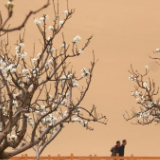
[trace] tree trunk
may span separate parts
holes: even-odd
[[[39,160],[40,155],[39,154],[39,145],[37,143],[36,148],[36,160]]]

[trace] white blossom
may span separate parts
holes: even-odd
[[[158,48],[156,48],[156,52],[160,52],[160,49]]]
[[[62,25],[64,23],[61,19],[61,21],[59,21],[59,25]]]
[[[63,102],[62,100],[61,105],[66,105],[68,101],[67,99],[63,99]]]
[[[43,20],[44,22],[44,17],[42,17],[38,19],[42,22]]]
[[[7,2],[8,6],[14,6],[14,3],[10,1]]]
[[[64,75],[60,78],[63,79],[67,79],[67,77],[68,76]]]
[[[83,125],[81,126],[85,126],[85,124],[83,120],[80,120],[80,123]]]
[[[82,73],[87,71],[87,70],[84,66],[81,70]]]
[[[40,110],[41,107],[37,105],[36,108],[36,110]]]
[[[42,53],[38,53],[38,55],[37,53],[38,57],[40,57]]]
[[[77,118],[72,118],[72,122],[80,122],[80,120],[77,116]]]
[[[149,67],[147,64],[145,67],[148,71]]]
[[[20,53],[16,53],[17,58],[18,57],[21,57],[21,54]]]
[[[31,88],[33,88],[33,84],[31,84],[29,88],[33,89]]]
[[[137,96],[141,93],[138,91],[136,91],[135,94]]]
[[[37,62],[37,60],[38,59],[34,58],[32,60],[33,63]]]
[[[63,116],[67,116],[68,115],[68,111],[65,111]]]
[[[63,13],[63,14],[67,15],[68,14],[68,10],[64,10]]]
[[[144,117],[148,117],[150,114],[150,112],[148,111],[144,112],[143,115]]]
[[[41,112],[41,115],[45,115],[47,113],[46,110],[43,110],[43,112]]]
[[[12,64],[11,64],[6,68],[9,70],[11,70],[12,69],[14,65]]]
[[[49,117],[50,118],[46,118],[46,123],[51,123],[52,121],[53,120]]]
[[[53,125],[52,121],[50,124],[49,122],[49,126],[52,126]]]
[[[15,125],[12,129],[12,131],[16,130],[17,128]]]
[[[144,102],[145,98],[145,95],[142,95],[141,97],[143,100]]]
[[[86,71],[88,72],[83,72],[81,76],[84,77],[90,77],[90,72]]]
[[[48,62],[49,66],[53,61],[53,59],[49,59]]]
[[[143,82],[143,87],[146,88],[147,88],[147,82]]]
[[[46,39],[49,41],[52,37],[50,36]]]
[[[49,99],[53,98],[52,97],[52,95],[49,95]]]
[[[56,48],[51,48],[50,52],[53,52],[55,49]]]
[[[1,108],[3,109],[1,110],[6,111],[6,107],[5,106]]]
[[[73,83],[73,87],[79,87],[79,84],[77,83]]]
[[[49,134],[53,134],[54,133],[52,128],[49,132]]]
[[[11,68],[10,71],[11,73],[15,73],[17,71],[16,68]]]
[[[32,118],[34,117],[30,116],[28,117],[28,121],[30,121],[34,119]]]
[[[76,79],[72,79],[73,87],[79,87],[79,84],[78,84]]]
[[[8,78],[6,79],[8,82],[11,81],[10,77],[6,77]]]
[[[29,121],[29,123],[33,128],[35,124],[33,121]]]
[[[27,117],[29,117],[29,115],[27,113],[23,114]]]
[[[18,92],[17,94],[13,94],[13,98],[15,99],[19,94]]]
[[[61,46],[61,48],[67,48],[69,46],[67,44],[63,43]]]
[[[25,58],[27,55],[27,53],[25,51],[21,56],[21,58]]]
[[[136,98],[136,102],[139,103],[140,101],[140,99],[138,98]]]
[[[59,17],[59,14],[56,14],[56,19],[60,18]]]
[[[29,108],[29,112],[33,112],[32,108]]]
[[[49,26],[48,28],[49,30],[53,30],[55,28],[53,26]]]
[[[57,118],[55,116],[53,119],[53,122],[57,122]]]
[[[18,109],[18,105],[13,105],[13,109],[16,110]]]
[[[33,20],[35,21],[33,22],[37,25],[41,24],[41,20],[39,20],[36,18]]]
[[[22,73],[29,73],[29,69],[24,69],[26,68],[22,69]]]
[[[83,52],[83,50],[81,48],[78,52],[78,54],[82,54]]]
[[[77,35],[77,37],[76,35],[73,39],[73,43],[76,43],[81,40],[81,37]]]
[[[19,51],[20,47],[18,44],[15,48],[16,51]]]
[[[49,67],[49,63],[46,63],[45,66],[47,69]]]
[[[134,77],[134,75],[132,75],[128,78],[131,79],[129,80],[136,81],[136,79],[138,78]]]
[[[48,49],[49,52],[52,52],[56,49],[54,48],[50,48],[52,47],[48,45],[47,49]],[[49,38],[49,40],[50,40],[50,39]]]
[[[138,119],[139,119],[143,118],[143,114],[141,113],[140,112]]]
[[[73,77],[73,74],[70,74],[67,76],[69,80],[70,79]]]
[[[47,15],[45,15],[45,19],[49,19],[49,16]]]
[[[41,120],[42,124],[45,124],[46,123],[46,119],[44,118]]]
[[[31,75],[27,75],[26,74],[25,79],[29,80],[32,76]]]
[[[24,43],[20,43],[19,45],[20,47],[24,47]]]
[[[42,105],[41,108],[41,110],[45,110],[46,109],[45,105]]]
[[[17,136],[15,135],[11,135],[10,138],[13,142],[14,141],[17,139]]]
[[[154,102],[150,101],[148,101],[148,107],[153,107],[154,106]]]

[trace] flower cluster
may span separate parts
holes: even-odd
[[[68,10],[64,10],[63,13],[63,14],[67,15],[68,14]]]
[[[17,136],[15,135],[11,135],[9,139],[12,141],[15,141],[17,138]]]
[[[80,48],[78,51],[78,54],[82,54],[83,52],[82,48],[81,50]]]
[[[132,75],[128,78],[132,81],[136,81],[138,79],[133,75]]]
[[[48,52],[52,52],[56,49],[54,48],[52,48],[52,47],[48,45],[47,50]]]
[[[78,35],[73,38],[73,43],[76,43],[80,41],[81,39],[82,38]]]
[[[34,23],[37,25],[41,24],[41,21],[42,23],[45,19],[49,19],[49,17],[50,16],[46,15],[45,16],[38,19],[39,18],[35,18],[34,21]]]
[[[49,26],[48,28],[49,30],[53,30],[55,28],[53,26]]]
[[[16,56],[20,58],[20,56],[23,60],[27,55],[26,51],[25,53],[24,51],[21,55],[21,50],[23,46],[24,48],[24,44],[22,43],[21,42],[18,46],[17,44],[15,48],[16,52]]]
[[[50,57],[50,59],[48,60],[49,61],[45,63],[45,67],[47,68],[52,64],[53,64],[54,61],[56,57],[54,56]]]
[[[4,77],[8,75],[7,74],[10,70],[11,73],[15,73],[17,70],[16,65],[14,64],[10,64],[7,62],[6,62],[2,59],[0,59],[0,68],[2,72]]]
[[[75,87],[79,87],[79,85],[76,79],[72,79],[72,86]]]
[[[80,76],[85,77],[90,77],[90,72],[88,71],[87,70],[85,67],[81,69],[82,75]]]
[[[64,23],[61,19],[61,21],[59,21],[59,25],[62,25]]]
[[[62,42],[61,48],[67,49],[66,48],[69,46],[67,44],[63,43]]]
[[[156,48],[156,52],[160,52],[160,49],[158,48]]]
[[[88,123],[88,121],[85,121],[77,117],[76,118],[72,118],[72,122],[79,122],[82,126],[86,126]]]

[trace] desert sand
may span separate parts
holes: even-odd
[[[79,71],[82,67],[86,66],[88,67],[92,58],[92,50],[94,50],[97,59],[99,60],[94,71],[94,77],[89,91],[83,103],[83,106],[90,107],[94,104],[98,107],[98,112],[106,115],[108,119],[108,124],[105,126],[100,124],[92,123],[91,126],[94,127],[94,131],[85,130],[80,124],[72,124],[66,125],[62,132],[48,147],[43,153],[42,155],[55,155],[59,154],[64,155],[70,155],[70,153],[74,153],[74,155],[85,155],[96,154],[102,156],[110,156],[110,148],[114,145],[116,140],[127,139],[128,143],[125,152],[126,157],[132,154],[136,156],[159,156],[159,151],[160,137],[159,139],[160,130],[159,125],[154,124],[145,126],[134,125],[130,123],[135,120],[127,122],[122,118],[122,114],[125,113],[125,110],[130,111],[134,107],[138,108],[134,98],[130,96],[130,91],[134,90],[134,83],[127,79],[130,75],[127,70],[130,69],[130,64],[133,64],[134,68],[143,73],[146,65],[150,65],[150,70],[149,77],[155,80],[158,87],[160,85],[159,78],[159,73],[160,69],[154,60],[150,59],[148,55],[159,56],[152,53],[156,48],[160,46],[160,1],[158,0],[74,0],[69,0],[70,8],[73,8],[77,9],[75,13],[65,26],[63,30],[67,43],[71,43],[72,39],[75,35],[79,35],[83,38],[79,45],[82,46],[87,38],[91,35],[93,35],[93,40],[85,52],[79,57],[72,61],[75,70]],[[51,18],[53,15],[52,4],[48,8],[31,17],[26,26],[25,46],[27,53],[32,54],[33,50],[33,43],[36,42],[36,50],[38,54],[39,40],[40,35],[33,21],[34,17],[40,17],[44,14],[48,14],[50,17],[48,24],[52,23]],[[29,11],[39,7],[47,1],[43,0],[15,0],[14,15],[12,20],[10,21],[11,27],[19,25]],[[14,52],[14,45],[19,34],[23,31],[18,31],[10,34],[10,42]],[[4,5],[7,1],[5,0],[0,0],[0,9],[5,18],[7,14]],[[66,9],[66,0],[60,0],[60,10],[62,11]],[[61,35],[55,42],[56,46],[61,44],[62,40]],[[23,153],[30,155],[36,155],[32,149]],[[63,20],[63,15],[60,16]]]

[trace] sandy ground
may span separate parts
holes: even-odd
[[[122,114],[126,110],[130,111],[132,107],[137,106],[133,97],[130,96],[130,91],[133,90],[133,83],[129,81],[128,77],[129,75],[128,70],[131,64],[141,72],[144,72],[145,65],[150,65],[150,72],[149,76],[154,79],[158,86],[160,85],[158,77],[159,75],[159,68],[157,64],[147,56],[151,55],[154,56],[152,52],[156,48],[160,46],[160,8],[159,10],[160,0],[85,0],[69,0],[70,4],[70,8],[75,8],[76,12],[66,25],[63,31],[67,42],[70,43],[75,35],[79,35],[83,38],[79,45],[82,46],[85,41],[90,35],[94,35],[93,41],[81,57],[75,59],[72,63],[77,73],[83,66],[89,66],[90,61],[92,58],[92,50],[94,49],[98,62],[94,72],[94,76],[91,87],[83,103],[83,106],[91,107],[93,103],[98,106],[98,110],[107,116],[108,120],[107,126],[93,123],[92,125],[95,130],[91,132],[83,128],[78,124],[74,124],[66,125],[63,131],[53,143],[44,151],[43,155],[58,155],[56,154],[67,155],[73,153],[76,155],[86,155],[95,154],[103,156],[109,156],[110,154],[109,150],[114,144],[116,140],[127,139],[128,143],[126,147],[125,155],[146,156],[159,156],[160,130],[159,125],[141,126],[131,124],[131,122],[127,122],[122,118]],[[38,32],[36,27],[33,22],[33,18],[42,16],[44,14],[48,14],[51,18],[53,14],[52,6],[42,11],[38,14],[31,17],[26,26],[25,48],[28,53],[32,54],[34,41],[36,44],[36,51],[38,52],[40,34]],[[22,21],[29,10],[37,8],[47,1],[41,0],[15,0],[14,16],[11,22],[10,21],[12,27],[18,25]],[[6,17],[6,13],[4,5],[7,0],[0,0],[0,9],[4,17]],[[19,32],[10,35],[10,43],[13,45],[18,37]],[[66,9],[66,4],[64,0],[60,0],[60,7],[62,11]],[[55,42],[57,48],[61,44],[62,40],[60,35]],[[30,155],[34,155],[33,149],[25,152]],[[51,24],[52,20],[48,20],[48,24]]]

